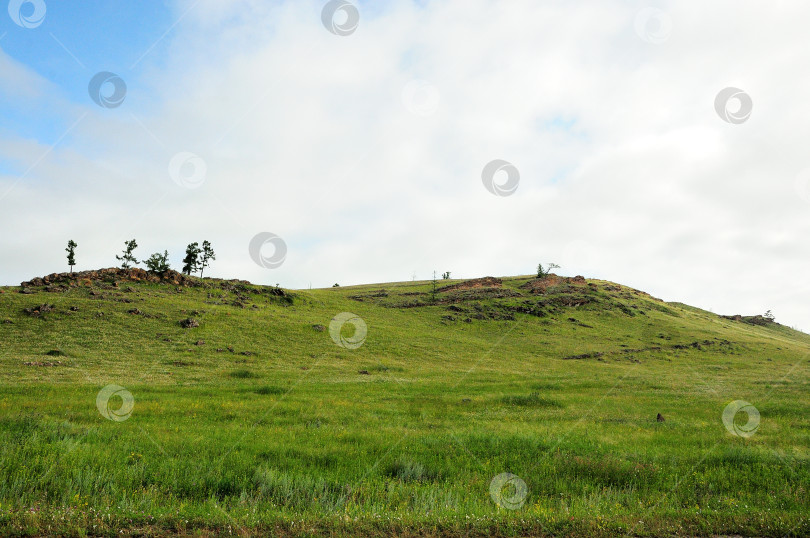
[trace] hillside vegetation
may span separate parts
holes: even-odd
[[[38,279],[0,292],[0,534],[157,534],[402,535],[710,535],[800,536],[810,534],[810,459],[809,336],[772,322],[720,316],[678,303],[666,303],[640,291],[605,281],[551,276],[541,280],[526,276],[465,281],[407,282],[293,291],[246,283],[112,269]],[[724,410],[735,401],[748,402],[759,414],[759,425],[747,422],[751,408],[724,422]]]

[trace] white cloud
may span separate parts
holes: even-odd
[[[68,125],[87,110],[74,135],[52,150],[0,203],[2,226],[20,231],[0,237],[4,283],[63,268],[62,247],[69,237],[78,240],[81,267],[112,265],[123,240],[138,237],[141,257],[168,247],[177,266],[186,243],[209,238],[219,253],[211,274],[296,287],[402,280],[450,269],[455,277],[528,273],[541,261],[558,261],[568,271],[628,284],[669,300],[677,300],[727,313],[759,313],[770,307],[780,320],[810,330],[810,317],[802,307],[810,293],[798,276],[805,273],[808,203],[796,193],[796,176],[810,165],[804,146],[810,76],[798,67],[810,60],[803,24],[810,8],[798,2],[656,3],[672,16],[672,36],[655,46],[635,34],[635,15],[646,3],[592,2],[469,1],[361,3],[361,26],[349,37],[334,36],[320,25],[320,2],[219,2],[180,2],[167,58],[144,58],[122,108],[103,111],[89,102],[62,107]],[[514,195],[498,199],[484,189],[480,177],[482,166],[494,159],[507,159],[521,170],[521,184]],[[286,239],[290,251],[283,267],[269,271],[255,265],[246,251],[251,237],[266,230]],[[748,91],[754,102],[751,118],[741,126],[724,123],[714,111],[715,94],[729,85]],[[174,184],[167,171],[172,156],[185,150],[201,156],[208,168],[205,184],[191,191]],[[430,82],[441,97],[434,113],[414,115],[402,100],[402,90],[414,79]],[[0,155],[33,164],[49,147],[7,136],[0,143]],[[41,78],[16,65],[0,72],[0,89],[20,84],[47,88]],[[29,92],[27,99],[48,101],[48,91]],[[18,179],[1,177],[0,195]]]

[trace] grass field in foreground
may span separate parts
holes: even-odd
[[[0,535],[218,534],[349,535],[725,535],[797,536],[810,534],[810,459],[809,336],[774,323],[761,326],[725,318],[604,281],[555,279],[539,284],[525,276],[432,294],[429,281],[287,292],[273,288],[205,279],[195,287],[123,281],[46,288],[3,288],[0,297]],[[759,427],[747,432],[748,407],[724,425],[723,409],[738,399],[748,402],[759,412]],[[368,329],[363,341],[351,322],[336,333],[329,320],[346,311],[358,316]],[[500,489],[496,478],[504,472],[516,476]],[[181,320],[197,320],[200,327],[182,328]],[[45,303],[51,311],[24,311]]]

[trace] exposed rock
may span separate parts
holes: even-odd
[[[772,318],[768,318],[761,315],[747,316],[738,315],[728,316],[722,316],[722,318],[745,323],[752,325],[762,326],[766,326],[775,323],[775,322]]]
[[[26,366],[51,367],[59,366],[63,365],[62,361],[30,361],[22,363]]]
[[[348,297],[351,299],[356,300],[361,302],[367,299],[380,298],[388,297],[389,293],[384,289],[373,291],[368,293],[362,294],[352,295]]]
[[[45,286],[44,291],[52,293],[57,293],[66,291],[69,287],[62,285],[58,286]]]
[[[280,288],[276,287],[269,289],[269,294],[273,296],[283,297],[287,297],[288,293],[284,290]]]
[[[562,360],[578,360],[592,358],[600,357],[604,355],[604,352],[596,352],[586,353],[575,355],[567,356],[562,358]]]
[[[54,309],[54,305],[44,304],[43,304],[29,308],[24,309],[24,312],[29,315],[34,317],[38,317],[45,313],[50,312]]]
[[[570,286],[582,286],[587,284],[584,277],[578,275],[572,278],[566,277],[561,277],[555,274],[550,274],[543,278],[538,278],[531,280],[519,287],[534,293],[544,294],[551,288],[559,288],[567,285]]]
[[[498,278],[487,276],[489,277],[484,277],[475,279],[467,280],[463,282],[438,288],[436,292],[441,292],[459,290],[466,290],[479,288],[498,287],[498,288],[502,286],[502,280]]]
[[[181,328],[182,327],[186,329],[192,328],[196,328],[200,326],[199,322],[196,319],[192,318],[187,318],[187,319],[180,321]]]
[[[161,273],[154,273],[138,268],[123,269],[119,268],[107,268],[103,269],[71,273],[55,273],[42,277],[33,278],[32,280],[20,283],[22,288],[38,287],[47,286],[49,291],[63,291],[68,286],[86,286],[99,285],[103,283],[110,285],[115,288],[119,287],[119,282],[142,282],[165,283],[177,286],[203,286],[202,280],[171,270]],[[128,292],[135,291],[130,286],[124,290]],[[60,285],[60,288],[52,288],[53,285]]]

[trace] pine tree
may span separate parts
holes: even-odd
[[[139,262],[132,253],[138,246],[135,239],[129,241],[125,241],[125,245],[126,247],[121,256],[116,255],[116,259],[122,262],[122,269],[128,269],[132,266],[129,264],[138,264]]]
[[[71,238],[67,245],[66,252],[68,253],[67,258],[68,263],[70,267],[70,273],[73,274],[73,268],[76,264],[75,257],[75,250],[77,245]]]
[[[200,271],[200,276],[202,279],[204,268],[210,266],[209,260],[216,260],[214,251],[210,243],[206,239],[202,245],[202,250],[200,251],[199,258],[198,267]]]
[[[151,257],[144,262],[149,270],[155,273],[161,274],[166,272],[170,269],[170,265],[168,261],[168,252],[164,250],[164,254],[156,253],[152,254]]]
[[[182,269],[183,273],[190,275],[198,270],[198,257],[201,251],[197,242],[188,245],[186,251],[186,255],[183,261],[184,265]]]
[[[544,278],[548,276],[554,268],[559,268],[560,266],[554,263],[549,263],[547,268],[544,269],[542,264],[538,264],[537,273],[537,278]]]

